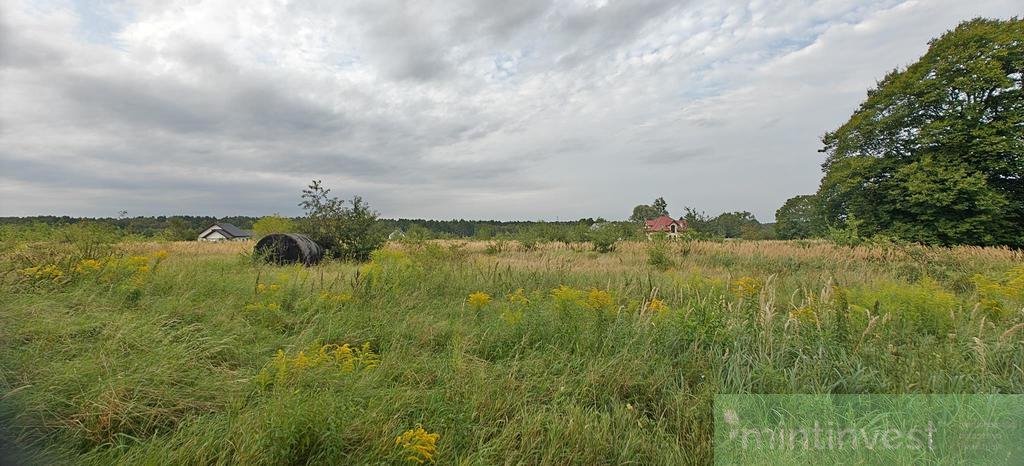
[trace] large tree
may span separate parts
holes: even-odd
[[[851,215],[860,220],[864,234],[881,233],[932,244],[1024,245],[1024,141],[1024,20],[1014,18],[1006,21],[977,19],[963,23],[931,42],[926,54],[904,70],[893,71],[877,84],[847,123],[823,136],[824,150],[828,155],[823,167],[825,174],[818,193],[822,213],[830,223],[839,224]]]
[[[667,203],[662,197],[658,197],[651,205],[639,205],[635,206],[630,217],[630,221],[638,223],[659,217],[663,215],[668,215],[667,207]]]
[[[746,231],[748,236],[757,236],[754,232],[761,229],[761,223],[749,212],[742,211],[723,213],[707,222],[706,226],[706,230],[711,233],[726,238],[740,238]]]
[[[807,238],[822,235],[825,231],[825,226],[820,214],[818,198],[814,195],[798,195],[787,200],[784,205],[777,210],[775,230],[778,237],[782,239],[792,239]]]

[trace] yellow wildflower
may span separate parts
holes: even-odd
[[[342,304],[349,302],[353,299],[352,295],[348,293],[338,293],[336,294],[324,291],[320,295],[320,299],[324,301],[335,303]]]
[[[744,276],[734,281],[731,285],[731,290],[737,295],[741,297],[747,298],[755,296],[759,294],[763,285],[761,281],[755,278],[747,276]]]
[[[50,265],[31,267],[20,270],[20,273],[28,277],[43,280],[52,280],[56,281],[64,276],[64,273],[57,265]]]
[[[1006,273],[1002,280],[993,280],[979,274],[972,277],[977,291],[980,305],[992,318],[1001,318],[1009,314],[1009,310],[1018,307],[1013,302],[1024,302],[1024,266],[1018,266]]]
[[[370,369],[379,366],[380,356],[371,350],[369,342],[355,348],[348,344],[339,345],[329,344],[312,346],[306,351],[301,351],[293,357],[289,357],[283,350],[279,350],[269,365],[261,370],[256,379],[259,384],[265,387],[271,384],[284,384],[291,381],[308,369],[333,365],[343,373],[349,373],[363,369]]]
[[[790,318],[803,323],[814,323],[818,321],[817,315],[811,306],[801,306],[803,307],[796,308],[790,311],[789,316]]]
[[[101,269],[103,264],[101,261],[94,259],[83,259],[77,263],[74,269],[76,273],[83,274],[87,273]]]
[[[416,428],[408,430],[402,434],[396,437],[395,444],[401,448],[408,455],[407,460],[421,464],[434,461],[434,456],[436,453],[436,444],[440,437],[438,433],[430,433],[423,429],[422,424],[417,424]]]
[[[653,312],[660,313],[666,312],[668,310],[668,306],[663,300],[656,298],[652,298],[648,305],[647,309]]]
[[[579,305],[583,298],[583,291],[564,285],[560,285],[560,286],[552,290],[551,295],[556,305],[561,309],[565,310]]]
[[[484,292],[474,292],[469,295],[467,299],[467,303],[469,307],[475,310],[479,310],[491,302],[492,298],[490,295]]]
[[[512,293],[508,294],[506,298],[509,303],[516,305],[525,305],[529,304],[529,300],[525,294],[523,288],[518,288]]]
[[[587,293],[583,301],[583,306],[588,309],[593,310],[609,309],[613,304],[613,298],[609,292],[592,288]]]

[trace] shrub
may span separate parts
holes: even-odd
[[[592,245],[594,251],[605,253],[613,252],[620,237],[620,229],[609,225],[606,225],[599,228],[589,231],[587,236]]]
[[[325,248],[330,256],[347,260],[362,261],[369,259],[371,253],[382,246],[387,239],[377,219],[378,215],[360,196],[354,196],[351,201],[343,201],[329,195],[330,190],[323,187],[319,180],[314,180],[303,192],[301,205],[308,215],[300,223],[300,230],[308,235],[315,241]]]
[[[663,240],[653,240],[647,248],[648,264],[662,271],[667,270],[675,265],[670,256],[667,243]]]

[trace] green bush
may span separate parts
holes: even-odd
[[[601,227],[588,231],[587,238],[591,242],[593,250],[602,253],[608,253],[614,251],[620,238],[620,229],[613,225],[603,225]]]
[[[308,235],[325,249],[330,257],[358,261],[365,261],[369,259],[372,252],[382,246],[386,240],[386,236],[377,219],[379,215],[359,196],[354,196],[351,201],[343,201],[329,195],[330,190],[323,187],[319,180],[314,180],[303,192],[301,205],[307,213],[299,225],[300,230]]]
[[[648,264],[662,271],[666,270],[674,266],[674,262],[671,258],[669,248],[667,242],[659,239],[651,241],[647,248]]]

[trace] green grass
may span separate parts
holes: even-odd
[[[822,242],[670,242],[651,265],[646,243],[625,243],[608,255],[548,244],[526,252],[512,245],[501,251],[487,251],[485,243],[437,243],[390,247],[367,265],[331,263],[308,269],[257,265],[233,246],[174,243],[123,245],[112,254],[146,254],[147,271],[138,271],[144,260],[105,261],[102,269],[74,273],[74,248],[8,247],[2,258],[3,278],[0,298],[0,415],[14,440],[37,462],[164,464],[168,463],[321,464],[404,463],[408,454],[394,444],[397,436],[418,425],[439,436],[435,460],[441,464],[679,464],[712,462],[711,398],[719,393],[1024,393],[1024,271],[1021,253],[1003,249],[892,247],[840,248]],[[324,344],[369,344],[380,365],[349,370],[331,361],[279,372],[272,363],[279,349],[288,359]],[[551,291],[560,286],[609,291],[613,301],[609,306],[552,297]],[[56,263],[65,274],[56,279],[25,275],[24,268]],[[464,303],[471,292],[489,293],[494,299],[477,311]],[[669,307],[660,313],[650,309],[654,296]],[[161,262],[151,254],[163,248],[171,253]],[[529,302],[506,297],[520,288]]]

